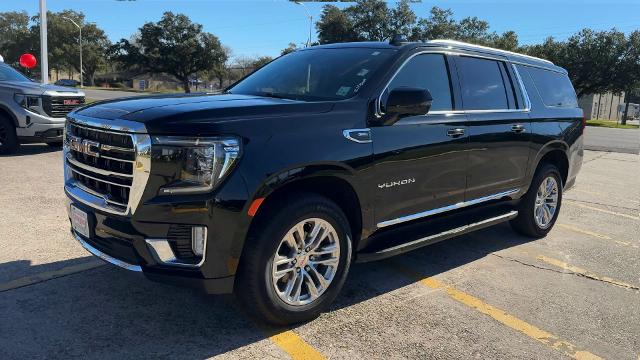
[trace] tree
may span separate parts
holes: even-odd
[[[4,58],[5,62],[11,64],[15,64],[23,53],[35,51],[34,45],[30,40],[31,33],[29,28],[30,20],[29,15],[24,11],[19,12],[6,12],[0,13],[0,53]]]
[[[411,35],[414,28],[416,24],[417,18],[416,14],[412,10],[409,5],[409,0],[402,0],[398,2],[395,8],[391,10],[391,15],[389,27],[389,31],[394,35],[402,35],[408,39]]]
[[[383,41],[389,39],[392,35],[390,31],[389,22],[391,14],[386,2],[382,0],[357,0],[355,5],[348,7],[344,10],[350,20],[354,31],[359,39],[365,39],[371,41]]]
[[[288,47],[282,50],[281,51],[281,55],[285,55],[292,52],[296,51],[298,48],[296,44],[294,43],[289,43]]]
[[[415,41],[418,40],[446,39],[453,39],[457,37],[458,30],[458,26],[456,22],[453,18],[453,12],[449,9],[443,9],[435,6],[430,9],[430,16],[426,19],[422,19],[418,22],[418,26],[413,29],[411,40]]]
[[[337,43],[356,41],[359,40],[354,30],[351,22],[346,13],[341,10],[337,7],[333,5],[325,5],[323,8],[322,14],[319,21],[316,23],[316,27],[320,44]]]
[[[128,65],[138,66],[142,69],[155,73],[165,73],[173,75],[182,82],[185,93],[190,93],[189,81],[191,76],[199,71],[205,71],[213,69],[227,60],[226,54],[218,38],[212,34],[202,31],[202,25],[193,23],[186,15],[166,12],[158,23],[148,22],[139,29],[139,34],[134,41],[120,40],[115,50],[116,58]]]
[[[613,81],[613,91],[624,91],[625,95],[625,106],[621,124],[625,125],[628,117],[629,104],[634,96],[640,92],[640,30],[636,30],[629,35],[625,48],[620,57],[619,65],[616,68],[616,76]]]

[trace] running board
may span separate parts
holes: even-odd
[[[518,211],[513,210],[507,213],[476,222],[424,237],[394,246],[373,252],[366,252],[357,254],[356,262],[360,263],[380,260],[407,252],[448,239],[498,224],[513,219],[518,215]]]

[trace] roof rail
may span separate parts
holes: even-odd
[[[441,39],[431,40],[425,42],[431,44],[454,45],[464,47],[471,49],[484,50],[502,54],[522,57],[544,62],[549,64],[554,65],[551,61],[544,59],[532,56],[509,51],[489,47],[468,43],[454,40]]]

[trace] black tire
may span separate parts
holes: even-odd
[[[544,163],[537,169],[528,192],[522,198],[517,207],[519,213],[517,217],[510,222],[513,229],[523,235],[534,238],[540,238],[545,236],[553,227],[557,219],[562,203],[563,187],[561,175],[557,167],[549,163]],[[543,181],[549,177],[555,179],[558,188],[557,195],[557,205],[554,213],[547,225],[543,227],[538,224],[534,215],[536,199],[538,190]]]
[[[61,148],[63,146],[63,142],[61,141],[57,141],[55,142],[47,142],[46,144],[51,147],[56,148]]]
[[[0,154],[12,154],[18,151],[19,146],[19,142],[16,133],[15,127],[13,123],[8,119],[0,115]]]
[[[332,201],[319,195],[308,193],[300,193],[263,210],[247,241],[238,272],[235,287],[235,294],[245,309],[263,321],[275,325],[288,325],[310,320],[318,316],[330,306],[344,284],[351,263],[351,235],[348,221],[341,209]],[[327,222],[333,227],[337,235],[340,251],[334,277],[324,292],[314,301],[305,305],[290,305],[279,297],[272,282],[272,267],[274,256],[287,232],[297,224],[310,218],[318,218]]]

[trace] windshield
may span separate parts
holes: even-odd
[[[26,82],[30,82],[32,81],[21,73],[9,66],[8,65],[0,64],[0,81],[13,81]]]
[[[353,48],[328,49],[324,48],[298,51],[279,58],[253,73],[230,89],[229,93],[267,96],[303,100],[340,100],[352,97],[358,93],[365,84],[391,57],[396,51],[392,49]]]

